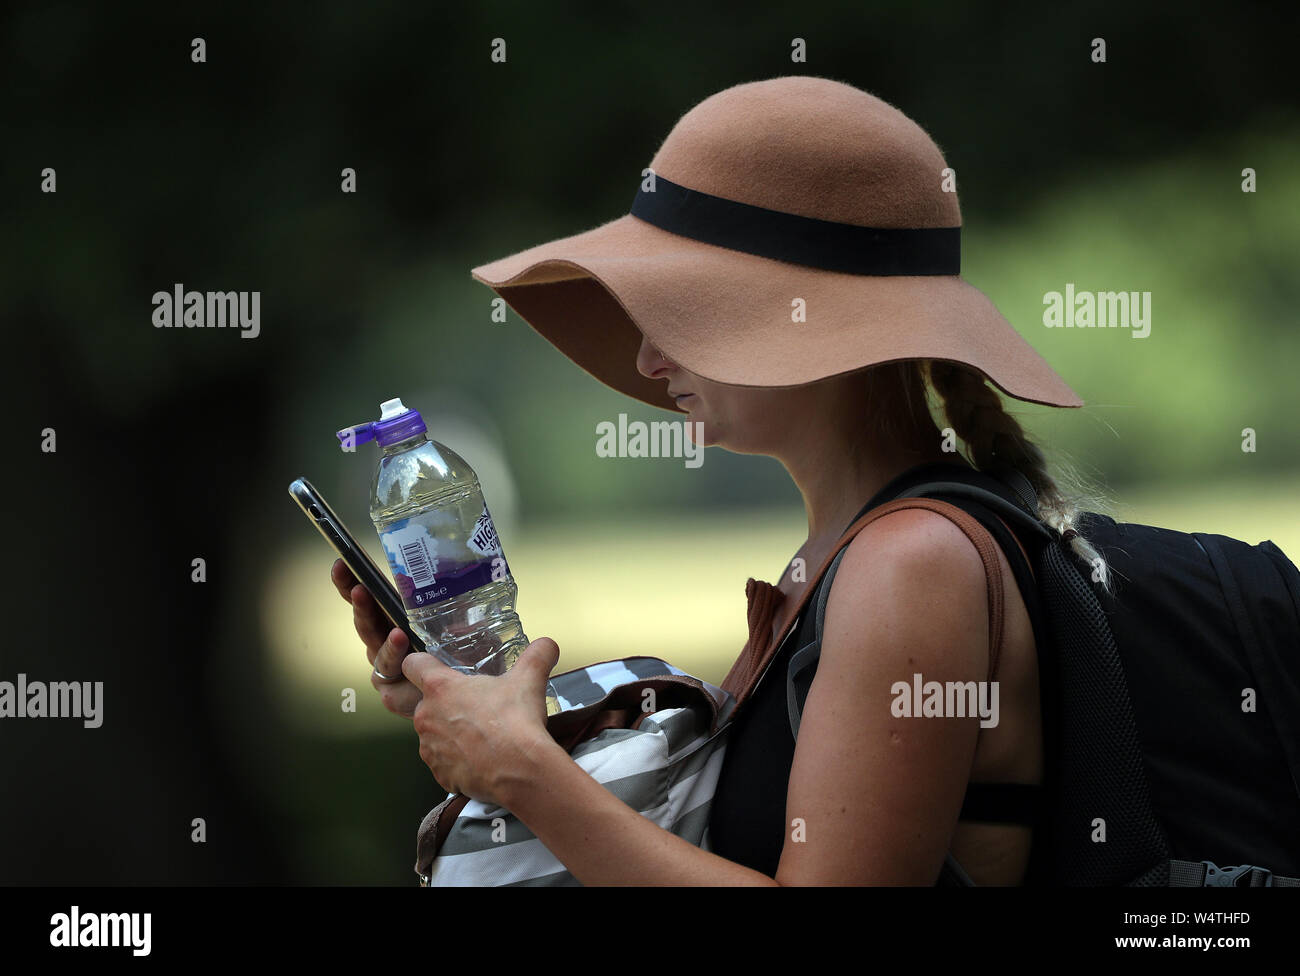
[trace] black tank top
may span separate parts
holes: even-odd
[[[795,743],[788,712],[786,675],[792,653],[812,638],[810,614],[818,596],[814,593],[790,630],[751,698],[740,708],[729,736],[726,754],[710,812],[708,844],[712,852],[774,878],[787,834],[785,819],[787,795]],[[1037,788],[1005,784],[970,784],[962,812],[962,820],[1033,823]],[[987,507],[966,499],[945,499],[975,517],[992,534],[1010,564],[1029,613],[1037,647],[1045,647],[1044,621],[1028,564],[1005,524]],[[959,462],[931,462],[906,470],[881,489],[851,521],[910,487],[930,481],[953,480],[984,487],[1014,502],[1015,494],[1000,481]],[[1036,563],[1041,541],[1025,534],[1016,536]]]

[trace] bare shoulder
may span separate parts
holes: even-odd
[[[974,545],[963,530],[943,515],[924,509],[901,509],[879,518],[861,531],[848,546],[834,584],[847,572],[849,581],[857,577],[903,574],[913,576],[941,570],[944,583],[957,586],[979,583],[982,590],[985,575],[983,563]]]
[[[924,509],[903,509],[881,517],[861,531],[849,545],[833,583],[828,597],[824,654],[839,646],[856,655],[865,641],[895,637],[889,644],[951,651],[950,659],[987,654],[987,641],[978,639],[987,633],[987,587],[983,562],[973,543],[960,528],[944,516]],[[876,658],[889,652],[877,646],[872,651]]]

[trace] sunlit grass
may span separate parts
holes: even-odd
[[[701,516],[695,513],[652,518],[630,517],[616,522],[588,520],[521,527],[505,547],[520,590],[519,611],[529,637],[553,637],[561,647],[560,671],[600,660],[635,655],[657,656],[707,680],[720,682],[746,640],[745,582],[750,575],[773,582],[804,539],[805,521],[801,510],[781,509]],[[392,727],[397,720],[382,709],[370,687],[363,648],[352,628],[350,608],[337,596],[329,580],[330,552],[321,541],[308,537],[284,555],[267,588],[263,619],[277,669],[295,691],[288,713],[301,722],[336,729],[339,723],[318,723],[322,697],[337,702],[344,687],[357,689],[357,728]],[[1296,516],[1300,474],[1266,481],[1149,486],[1116,494],[1116,518],[1183,530],[1216,532],[1254,543],[1270,538],[1294,560],[1300,555],[1300,520]],[[377,542],[366,541],[373,556],[379,557]]]

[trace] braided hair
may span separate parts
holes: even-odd
[[[997,392],[987,384],[983,375],[964,365],[942,360],[923,360],[915,366],[933,390],[950,427],[966,448],[967,459],[977,470],[990,471],[1000,467],[1015,468],[1030,482],[1037,494],[1039,515],[1043,522],[1056,531],[1072,552],[1093,570],[1093,579],[1110,593],[1112,584],[1111,573],[1103,557],[1080,532],[1078,523],[1085,500],[1094,510],[1097,506],[1096,492],[1066,491],[1050,473],[1044,453],[1030,439],[1015,418],[1007,413]],[[1078,473],[1072,473],[1072,482],[1079,483]]]

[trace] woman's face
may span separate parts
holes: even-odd
[[[644,336],[636,360],[638,371],[647,378],[665,380],[669,394],[677,398],[678,407],[686,411],[686,431],[692,442],[705,446],[720,446],[737,453],[756,454],[774,454],[789,435],[792,422],[806,424],[813,404],[800,402],[808,399],[808,388],[768,388],[742,387],[716,383],[695,374],[664,357]]]

